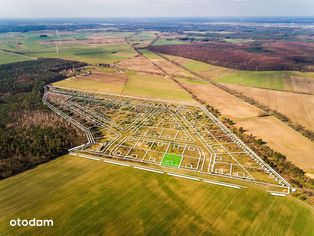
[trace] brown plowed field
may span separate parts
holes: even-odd
[[[292,120],[314,131],[314,95],[299,94],[295,93],[263,89],[253,88],[236,85],[224,85],[229,88],[237,91],[247,96],[252,98],[257,101],[287,116]]]
[[[291,76],[286,83],[290,85],[292,90],[293,91],[297,92],[302,93],[314,94],[314,79],[312,78],[307,78],[295,76]]]
[[[148,60],[144,57],[142,56],[138,56],[127,60],[121,61],[118,65],[121,67],[131,70],[139,71],[141,72],[154,73],[159,74],[157,73],[162,73],[161,71]]]
[[[223,42],[195,43],[179,45],[151,46],[149,49],[156,52],[174,55],[184,57],[234,69],[247,70],[259,70],[263,71],[268,70],[297,70],[314,71],[314,43],[287,42],[281,41],[277,41],[275,42],[253,43],[234,44]]]
[[[161,58],[156,59],[152,58],[151,60],[157,65],[167,72],[168,74],[176,76],[181,76],[185,77],[185,76],[189,77],[193,77],[194,76],[190,73],[174,65],[170,62],[166,60]]]
[[[197,96],[208,104],[216,108],[221,112],[223,116],[230,118],[236,122],[236,126],[244,128],[248,133],[252,133],[253,135],[266,141],[271,148],[286,155],[288,160],[289,160],[299,167],[308,172],[314,172],[314,159],[313,157],[314,143],[312,142],[290,127],[274,117],[257,117],[261,114],[261,110],[230,94],[211,84],[202,84],[187,82],[184,80],[180,80],[185,86]]]

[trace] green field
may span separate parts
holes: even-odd
[[[232,69],[225,68],[220,66],[217,66],[202,62],[190,59],[188,59],[171,55],[164,54],[164,56],[168,58],[173,61],[177,62],[190,71],[197,73],[210,79],[218,79],[234,72]]]
[[[141,49],[140,51],[143,55],[144,56],[151,59],[160,59],[160,57],[154,53],[146,49]]]
[[[62,58],[80,61],[92,64],[107,63],[112,63],[132,57],[136,55],[135,51],[126,43],[113,43],[109,44],[95,43],[91,43],[89,40],[93,39],[93,37],[107,36],[112,37],[123,37],[131,34],[131,32],[126,34],[127,33],[102,32],[98,33],[88,32],[64,32],[60,33],[60,42],[58,41],[59,54],[57,53],[56,44],[56,35],[54,31],[40,31],[36,32],[7,34],[0,34],[0,49],[7,50],[14,52],[21,53],[31,57]],[[40,35],[47,35],[48,37],[41,38]],[[66,40],[73,40],[73,42],[66,42]]]
[[[177,62],[183,66],[187,69],[191,71],[199,74],[209,79],[222,83],[230,84],[234,84],[251,87],[270,89],[287,91],[296,92],[303,92],[307,93],[306,89],[306,84],[313,80],[314,80],[314,72],[281,71],[240,71],[213,65],[198,61],[175,56],[171,55],[163,54],[169,59]],[[298,78],[297,82],[293,82],[295,78]]]
[[[87,78],[85,79],[81,79],[69,78],[64,80],[53,83],[54,86],[67,88],[77,90],[89,91],[93,92],[102,93],[110,93],[121,94],[122,90],[123,90],[124,84],[122,83],[118,83],[112,84],[114,83],[108,83],[105,81],[99,81],[91,80]]]
[[[57,55],[55,47],[50,46],[45,46],[45,48],[41,45],[27,45],[26,44],[27,48],[21,52],[31,56],[51,58],[61,58],[80,61],[92,64],[107,63],[113,63],[122,60],[127,59],[134,56],[135,54],[134,50],[127,44],[107,45],[99,45],[95,46],[89,45],[74,45],[64,45],[59,47],[59,52]]]
[[[174,234],[183,235],[310,235],[314,235],[314,212],[310,207],[290,197],[285,198],[272,196],[264,190],[251,186],[247,189],[240,190],[223,187],[147,172],[126,167],[120,167],[91,160],[81,159],[77,157],[66,156],[5,180],[0,181],[0,227],[2,235],[138,235],[169,235]],[[33,228],[29,227],[9,227],[9,221],[16,218],[29,219],[34,217],[38,219],[54,219],[54,227]]]
[[[251,71],[239,71],[234,73],[233,73],[217,80],[217,81],[222,83],[237,84],[244,86],[256,87],[261,88],[267,88],[271,89],[284,90],[285,88],[285,79],[289,78],[289,76],[294,72],[276,71],[261,71],[263,72],[257,71],[259,72]]]
[[[156,38],[155,31],[143,31],[131,36],[130,38],[129,36],[129,41],[133,42],[131,43],[139,44],[146,43],[146,44],[151,42],[152,41]]]
[[[175,100],[186,101],[193,102],[194,101],[191,97],[187,92],[176,85],[172,80],[159,76],[133,72],[129,72],[128,75],[129,78],[125,86],[122,94],[129,95],[137,96],[141,96],[151,98]]]
[[[186,63],[182,64],[184,67],[194,72],[204,72],[210,70],[211,70],[217,67],[218,66],[211,65],[203,62],[192,60],[188,60]]]
[[[254,42],[254,40],[250,39],[224,39],[225,42],[234,43],[236,44],[241,43],[245,43]]]
[[[127,95],[159,99],[190,102],[194,102],[190,95],[184,90],[176,85],[171,79],[165,78],[161,76],[142,73],[137,72],[133,71],[128,71],[124,74],[127,78],[126,82],[118,80],[114,82],[105,80],[100,81],[94,80],[89,77],[85,77],[80,79],[70,78],[54,83],[52,85],[66,88],[79,90],[93,92],[109,93]]]
[[[236,84],[244,86],[271,89],[289,91],[295,91],[294,85],[290,82],[292,77],[296,77],[302,80],[303,78],[305,85],[310,80],[314,79],[314,72],[305,72],[283,71],[239,71],[230,74],[218,79],[217,81],[223,83],[232,84]]]
[[[182,156],[180,155],[173,154],[169,153],[165,153],[163,158],[162,161],[161,165],[165,166],[174,167],[179,167],[182,159]]]
[[[36,58],[33,58],[17,54],[14,54],[6,52],[0,50],[0,65],[2,64],[6,64],[10,63],[26,61],[30,60],[34,60]]]
[[[207,81],[194,78],[188,78],[176,77],[176,80],[180,81],[180,82],[192,84],[197,85],[206,85],[210,83]]]

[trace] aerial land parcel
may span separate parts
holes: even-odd
[[[54,83],[55,86],[92,92],[109,93],[139,96],[150,98],[156,98],[172,100],[193,102],[194,101],[187,92],[178,87],[174,82],[164,76],[133,71],[119,72],[115,71],[105,72],[93,71],[91,75],[75,78],[69,78],[65,80]]]
[[[0,34],[0,49],[7,50],[11,52],[21,53],[27,56],[34,57],[57,58],[62,58],[80,61],[92,64],[107,63],[112,63],[132,57],[136,55],[133,49],[124,41],[124,37],[129,34],[106,32],[107,33],[81,32],[61,32],[57,38],[55,31],[47,31],[42,32],[29,32],[24,34],[20,33],[16,33],[12,35],[6,34]],[[43,34],[47,37],[42,37]]]
[[[70,156],[65,156],[56,160],[0,182],[0,227],[4,235],[24,234],[57,235],[66,233],[76,235],[84,233],[107,234],[159,234],[186,233],[203,235],[214,234],[229,235],[230,233],[241,234],[245,231],[247,235],[258,234],[281,235],[312,235],[314,231],[314,216],[313,209],[290,197],[284,198],[273,197],[261,189],[252,187],[242,190],[221,187],[199,182],[191,181],[129,168],[116,166]],[[54,227],[10,227],[8,222],[17,216],[28,219],[49,217],[55,221]]]
[[[6,64],[10,63],[26,61],[30,60],[34,60],[35,58],[30,57],[22,55],[11,53],[3,51],[0,50],[0,64]]]
[[[253,88],[236,85],[226,85],[227,87],[243,94],[283,114],[287,116],[292,120],[314,131],[314,124],[313,120],[314,114],[314,95],[294,93],[281,91],[277,91],[265,89]]]

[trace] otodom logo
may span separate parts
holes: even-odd
[[[14,219],[10,220],[10,226],[15,227],[51,227],[54,225],[54,221],[50,219],[38,219],[34,218],[29,220],[28,219],[24,219],[16,218],[18,219]]]

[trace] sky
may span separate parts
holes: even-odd
[[[36,18],[79,17],[206,17],[229,16],[314,16],[314,0],[0,0],[0,18]]]

